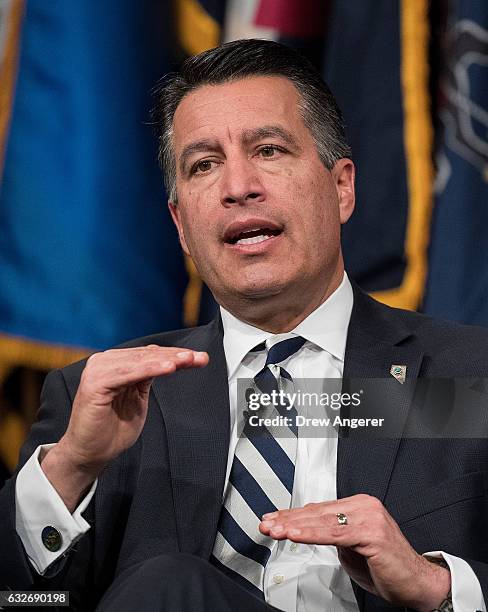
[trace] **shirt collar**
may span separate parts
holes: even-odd
[[[337,289],[315,310],[290,333],[279,335],[280,339],[299,335],[339,359],[344,361],[347,332],[353,304],[353,293],[351,285],[346,273],[344,273],[343,280]],[[244,322],[238,319],[228,311],[220,307],[224,333],[223,345],[230,379],[248,352],[257,345],[265,341],[274,335]]]

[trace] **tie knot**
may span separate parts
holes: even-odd
[[[265,367],[272,364],[278,364],[284,361],[299,350],[304,344],[306,340],[300,336],[290,338],[277,343],[270,348],[267,355]]]

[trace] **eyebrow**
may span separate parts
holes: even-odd
[[[221,146],[214,140],[206,139],[202,139],[189,144],[183,148],[180,158],[179,163],[182,174],[185,170],[188,160],[193,154],[201,152],[221,151]]]
[[[249,146],[263,139],[270,138],[279,138],[299,152],[301,149],[297,141],[291,133],[280,126],[276,125],[268,125],[257,128],[244,130],[240,140],[244,145]],[[203,152],[205,153],[215,151],[221,152],[222,148],[216,140],[208,139],[202,139],[189,144],[183,148],[179,162],[181,172],[184,174],[188,160],[193,154]]]
[[[290,132],[278,125],[268,125],[257,128],[245,130],[241,138],[242,142],[247,145],[253,144],[258,141],[267,138],[277,138],[281,139],[289,145],[297,149],[300,148],[296,139]]]

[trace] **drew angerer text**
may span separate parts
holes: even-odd
[[[257,414],[253,414],[249,417],[248,422],[251,427],[291,427],[295,425],[299,427],[347,427],[354,429],[365,427],[382,427],[385,419],[381,418],[346,418],[338,415],[331,419],[327,417],[306,417],[302,415],[296,415],[294,418],[280,415],[272,417],[261,417]]]

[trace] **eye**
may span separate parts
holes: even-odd
[[[278,154],[284,152],[284,150],[276,145],[264,145],[258,150],[258,154],[262,156],[260,157],[266,158],[270,158],[277,157]]]
[[[215,162],[211,160],[205,159],[199,161],[192,166],[191,171],[192,174],[202,174],[207,172],[212,169],[213,165]]]

